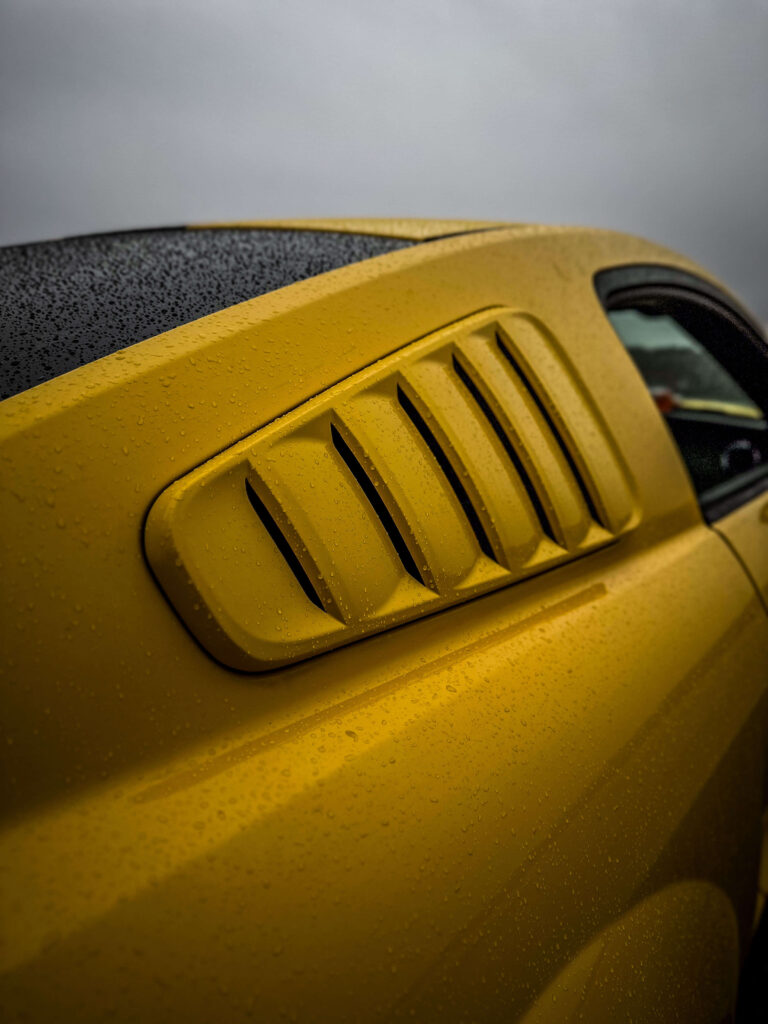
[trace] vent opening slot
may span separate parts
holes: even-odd
[[[406,572],[424,586],[424,580],[408,547],[389,510],[374,484],[338,429],[331,423],[331,434],[333,446],[352,474],[385,530]]]
[[[554,543],[558,543],[554,528],[533,482],[522,461],[488,402],[457,358],[453,355],[453,366],[456,373],[495,433],[524,487],[544,535]]]
[[[326,610],[317,592],[295,552],[269,511],[259,497],[247,477],[244,484],[248,500],[286,562],[308,599],[319,608],[324,611]]]
[[[599,525],[606,528],[598,513],[588,487],[574,460],[566,442],[536,390],[523,372],[517,361],[498,333],[496,333],[496,340],[499,349],[514,371],[526,389],[551,432],[563,455],[582,496],[590,517]]]
[[[452,489],[474,533],[481,551],[490,559],[497,561],[488,537],[468,494],[453,466],[434,435],[413,403],[398,384],[397,390],[398,400],[402,408],[428,447]]]

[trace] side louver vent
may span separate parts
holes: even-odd
[[[158,498],[147,520],[145,545],[150,564],[173,605],[204,646],[221,661],[238,669],[259,670],[295,661],[540,572],[607,543],[632,526],[635,515],[627,476],[600,415],[554,339],[531,317],[499,311],[476,315],[395,353],[251,436],[173,484]]]

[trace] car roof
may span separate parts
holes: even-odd
[[[380,218],[310,218],[306,219],[284,219],[244,221],[188,225],[192,228],[263,228],[287,230],[320,231],[375,235],[414,241],[424,241],[453,235],[498,228],[519,226],[510,222],[455,219]]]

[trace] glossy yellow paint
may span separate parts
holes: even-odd
[[[112,355],[2,403],[0,427],[4,745],[7,810],[0,846],[3,886],[2,1004],[7,1019],[228,1021],[293,1019],[319,1021],[548,1019],[545,1003],[558,986],[577,986],[583,1019],[607,1021],[637,983],[637,961],[646,962],[647,1005],[716,1022],[733,998],[738,962],[752,924],[768,729],[768,618],[749,577],[722,537],[703,523],[681,460],[636,370],[601,312],[590,279],[597,270],[622,263],[655,261],[696,270],[671,252],[619,235],[573,229],[507,228],[436,241],[370,260],[238,305]],[[282,416],[377,363],[480,311],[500,308],[547,326],[575,379],[584,383],[630,485],[634,527],[614,542],[508,586],[294,665],[254,675],[236,673],[210,658],[181,624],[150,573],[141,548],[146,515],[160,494],[202,465],[220,466],[257,431],[280,433]],[[669,1005],[658,952],[674,953],[680,985]],[[702,972],[714,970],[713,998],[703,1005],[697,992]]]
[[[764,492],[729,514],[717,523],[717,530],[729,543],[751,577],[762,596],[765,605],[768,610],[768,496]]]
[[[660,1020],[727,1020],[736,997],[737,958],[733,955],[738,945],[737,925],[732,906],[719,888],[696,880],[669,885],[640,903],[593,940],[551,984],[524,1019],[523,1024],[610,1024],[628,1020],[635,1024],[653,1024]],[[681,985],[681,979],[696,977],[696,986]]]

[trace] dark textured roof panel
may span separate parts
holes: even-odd
[[[412,245],[411,241],[375,236],[323,231],[175,228],[85,236],[0,248],[0,399],[6,398],[132,344],[240,302],[352,263]]]

